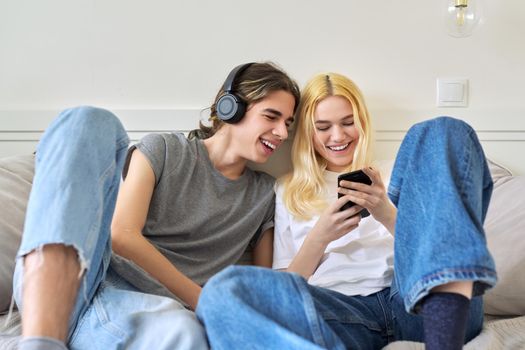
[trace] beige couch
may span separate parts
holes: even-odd
[[[499,277],[499,284],[485,296],[486,323],[483,332],[465,347],[468,349],[525,349],[525,295],[525,176],[512,176],[508,170],[490,161],[490,167],[495,187],[485,225],[489,246],[495,258]],[[31,185],[34,168],[34,158],[31,154],[0,159],[0,314],[0,349],[14,349],[16,337],[20,332],[19,314],[15,312],[7,323],[7,311],[11,300],[12,276],[16,251],[20,241],[26,205]],[[396,342],[389,345],[386,349],[423,349],[422,344],[402,342]],[[381,164],[388,177],[391,162]]]

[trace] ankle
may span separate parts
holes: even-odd
[[[462,294],[452,293],[432,293],[423,300],[422,310],[424,334],[426,350],[443,349],[461,349],[464,343],[470,305],[470,300]]]

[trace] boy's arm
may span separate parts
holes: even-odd
[[[266,267],[271,268],[273,259],[273,243],[274,231],[273,227],[268,229],[262,233],[262,237],[259,241],[254,250],[253,255],[253,264],[257,266]]]
[[[139,150],[135,150],[132,155],[128,172],[118,194],[111,230],[113,250],[118,254],[133,261],[161,283],[193,309],[196,308],[201,290],[200,286],[183,274],[163,255],[142,235],[155,185],[155,175],[147,159]]]

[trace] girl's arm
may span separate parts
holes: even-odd
[[[361,218],[358,214],[363,208],[357,205],[343,211],[340,210],[343,205],[347,203],[349,199],[347,196],[343,196],[329,206],[323,213],[305,239],[301,247],[286,270],[288,272],[295,272],[307,279],[315,272],[320,262],[329,243],[342,237],[357,227]]]
[[[273,259],[273,247],[274,229],[270,228],[263,232],[262,237],[254,249],[253,256],[253,264],[257,266],[266,267],[271,268]]]
[[[301,247],[288,267],[285,271],[299,274],[307,279],[313,274],[319,265],[328,244],[319,241],[312,238],[314,235],[312,230],[307,236]]]
[[[111,228],[113,250],[118,254],[133,261],[161,283],[193,309],[196,308],[201,290],[200,286],[184,275],[143,236],[142,231],[145,224],[155,184],[155,175],[147,159],[139,150],[135,150],[132,155],[127,176],[119,191]]]

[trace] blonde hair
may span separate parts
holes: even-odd
[[[326,73],[314,76],[306,85],[302,92],[302,98],[298,109],[296,130],[292,150],[292,159],[293,171],[282,179],[284,187],[283,201],[289,212],[297,218],[306,220],[325,209],[327,204],[323,197],[325,183],[323,173],[327,166],[326,161],[315,151],[313,139],[315,135],[315,111],[319,102],[330,96],[340,96],[346,98],[352,106],[354,117],[354,124],[360,137],[354,152],[353,160],[345,171],[351,171],[359,169],[369,165],[370,159],[371,126],[369,114],[362,93],[354,82],[342,75],[335,73]]]

